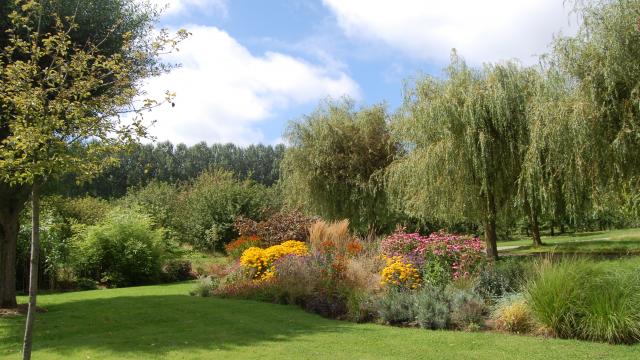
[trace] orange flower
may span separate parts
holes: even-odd
[[[361,253],[363,249],[363,245],[357,240],[353,240],[346,245],[346,249],[349,255],[355,256]]]

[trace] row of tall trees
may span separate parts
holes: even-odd
[[[193,180],[206,171],[212,169],[221,169],[229,171],[241,180],[250,179],[266,186],[274,185],[279,178],[280,165],[285,149],[284,145],[252,145],[243,147],[232,144],[213,144],[209,146],[203,142],[190,146],[183,144],[174,145],[169,141],[152,144],[140,144],[133,146],[125,153],[119,154],[117,163],[105,170],[89,183],[78,186],[75,181],[75,177],[71,176],[55,185],[52,191],[73,196],[87,194],[104,198],[117,198],[123,196],[130,187],[142,187],[155,180],[172,184]]]

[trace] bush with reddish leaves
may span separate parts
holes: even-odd
[[[279,212],[273,214],[263,221],[258,222],[241,216],[235,219],[234,225],[239,234],[244,237],[256,236],[260,238],[263,246],[270,247],[268,246],[277,245],[288,240],[292,240],[307,241],[309,236],[309,227],[318,220],[313,217],[309,217],[297,211]]]

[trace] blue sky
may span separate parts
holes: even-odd
[[[200,141],[215,142],[232,142],[242,145],[260,142],[270,144],[279,142],[287,121],[299,119],[309,113],[326,97],[351,96],[360,106],[386,102],[391,113],[401,104],[403,83],[422,74],[438,75],[447,62],[452,46],[473,65],[518,57],[526,65],[536,63],[536,54],[544,53],[553,35],[559,32],[570,33],[574,29],[561,0],[486,0],[481,2],[470,0],[397,0],[393,1],[367,0],[151,0],[160,6],[168,5],[159,25],[174,30],[184,28],[193,33],[180,47],[181,51],[167,57],[167,61],[181,63],[182,67],[167,75],[148,81],[147,88],[150,97],[158,97],[167,90],[176,92],[176,107],[162,106],[144,118],[157,121],[150,131],[157,139],[192,144]]]

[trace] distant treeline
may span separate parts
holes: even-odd
[[[142,187],[154,180],[173,184],[194,179],[208,169],[222,169],[232,172],[239,180],[250,179],[266,186],[272,186],[279,178],[279,166],[285,150],[285,146],[280,144],[275,146],[261,144],[244,147],[229,143],[208,145],[204,142],[189,146],[182,144],[175,145],[168,141],[154,144],[142,144],[135,147],[130,152],[120,155],[119,164],[108,169],[91,182],[77,186],[74,178],[70,177],[54,185],[53,192],[70,196],[88,195],[106,198],[117,198],[125,195],[130,187]]]

